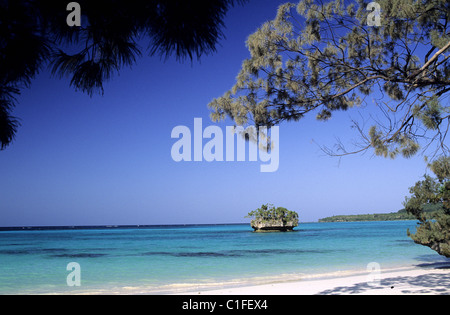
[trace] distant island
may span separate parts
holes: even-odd
[[[281,232],[292,231],[294,227],[298,226],[298,214],[294,211],[287,210],[286,208],[280,207],[275,208],[272,204],[266,204],[253,211],[249,212],[246,218],[254,218],[250,223],[255,232]]]
[[[407,220],[416,220],[416,217],[414,215],[407,213],[405,209],[402,209],[397,212],[387,213],[370,214],[348,215],[337,215],[323,218],[318,220],[318,222],[346,222],[369,221],[384,221]],[[440,211],[442,208],[442,204],[427,204],[423,206],[425,213],[431,213],[436,211]]]

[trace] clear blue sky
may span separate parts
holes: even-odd
[[[246,37],[265,21],[275,16],[277,6],[285,1],[265,0],[252,0],[247,5],[230,10],[225,22],[227,39],[221,42],[217,53],[193,62],[179,63],[173,59],[163,62],[157,57],[142,57],[132,69],[124,69],[105,85],[105,96],[96,95],[92,98],[71,88],[67,79],[59,80],[44,70],[20,96],[14,115],[21,119],[21,125],[14,143],[0,154],[0,226],[49,225],[156,224],[223,223],[249,222],[244,216],[264,203],[271,203],[299,212],[301,222],[313,221],[328,215],[390,212],[399,210],[409,189],[426,171],[422,156],[407,160],[400,158],[393,160],[375,157],[370,154],[344,157],[340,160],[324,155],[316,144],[333,145],[337,136],[347,140],[358,137],[350,127],[350,116],[357,116],[356,112],[341,113],[327,123],[317,122],[312,117],[296,123],[287,123],[280,126],[280,163],[278,171],[273,173],[260,173],[260,162],[173,162],[170,149],[176,140],[171,138],[171,130],[178,125],[186,125],[193,131],[194,117],[203,118],[203,126],[218,125],[224,130],[230,122],[214,123],[210,120],[207,105],[213,98],[220,96],[233,85],[242,61],[249,56],[245,43]]]

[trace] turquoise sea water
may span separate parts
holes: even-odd
[[[249,225],[165,226],[138,228],[0,231],[0,294],[35,293],[163,293],[231,285],[241,285],[310,278],[318,275],[327,276],[356,272],[365,272],[368,263],[375,262],[383,269],[403,267],[446,260],[428,248],[413,243],[406,235],[406,228],[415,228],[415,221],[393,221],[389,222],[313,223],[301,224],[294,232],[280,233],[254,233]],[[80,267],[81,286],[69,287],[66,280],[71,271],[66,269],[70,262],[77,262]]]

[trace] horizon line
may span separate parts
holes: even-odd
[[[190,223],[182,224],[184,223],[174,224],[139,224],[131,225],[133,224],[119,225],[112,224],[100,225],[42,225],[8,226],[0,226],[0,231],[17,231],[26,230],[30,231],[35,230],[67,230],[100,229],[130,229],[147,228],[170,227],[178,227],[201,226],[210,226],[233,225],[250,225],[250,223],[244,223]],[[312,221],[310,222],[299,222],[302,223],[318,223],[318,221]]]

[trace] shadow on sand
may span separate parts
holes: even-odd
[[[392,290],[392,294],[415,294],[450,295],[450,262],[445,263],[441,262],[437,263],[416,265],[421,268],[440,270],[445,269],[449,270],[449,274],[433,273],[416,276],[394,277],[382,279],[376,286],[372,283],[364,282],[358,283],[351,286],[342,286],[320,292],[319,295],[359,294],[370,293],[371,290],[384,289],[388,289]]]

